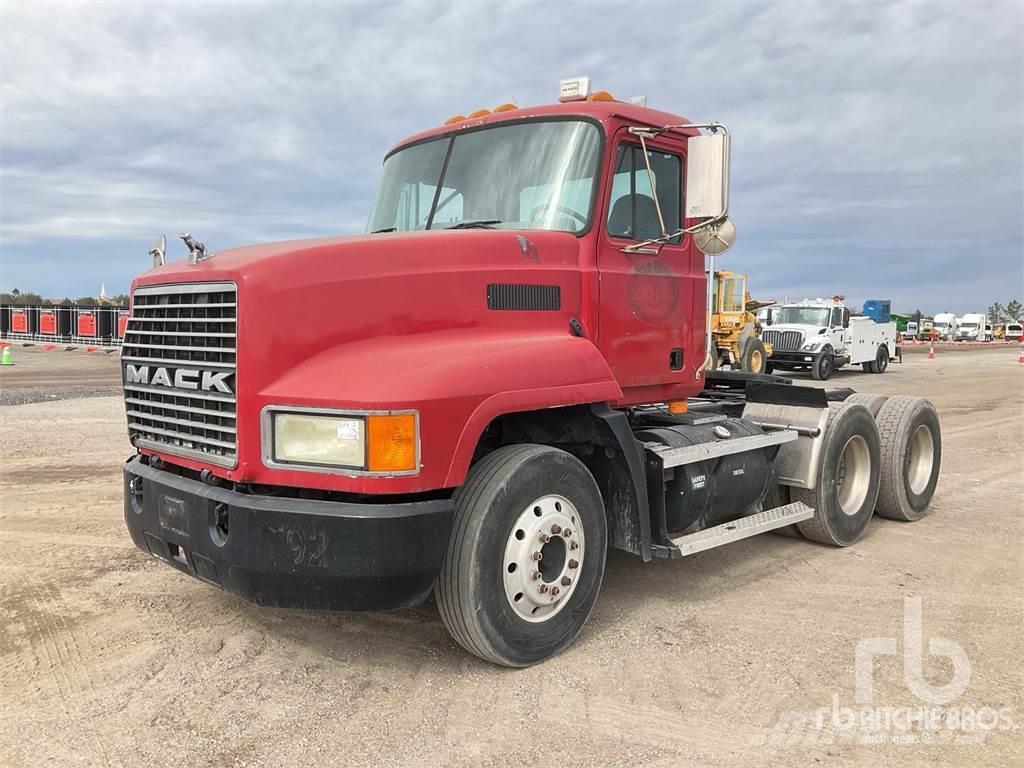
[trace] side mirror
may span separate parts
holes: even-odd
[[[688,137],[687,146],[686,181],[686,218],[707,219],[707,225],[698,224],[690,229],[694,235],[694,242],[701,251],[710,255],[719,255],[729,249],[735,240],[735,227],[728,218],[729,176],[729,161],[730,149],[728,132],[719,125],[713,134]]]
[[[724,132],[708,135],[690,136],[687,143],[686,184],[686,217],[691,218],[717,218],[727,214],[728,180],[728,137]]]

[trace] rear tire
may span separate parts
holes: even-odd
[[[877,351],[875,360],[871,365],[871,373],[877,374],[881,374],[885,372],[889,363],[889,355],[888,348],[884,345],[880,345]]]
[[[882,517],[909,522],[919,520],[928,513],[937,484],[941,461],[941,434],[938,415],[933,405],[925,398],[905,396],[891,397],[876,416],[881,437],[882,465],[880,488],[876,511]]]
[[[455,640],[467,651],[485,660],[507,667],[527,667],[558,654],[572,643],[590,616],[603,578],[607,540],[605,511],[598,486],[587,468],[571,454],[551,447],[525,444],[500,447],[473,467],[465,484],[456,492],[454,525],[435,589],[441,619]]]
[[[865,406],[876,420],[877,424],[877,416],[881,408],[889,398],[883,395],[866,393],[854,393],[848,397],[840,404],[834,405],[849,404],[859,404]]]
[[[815,509],[815,517],[796,524],[803,536],[813,541],[836,546],[849,546],[860,539],[872,517],[879,491],[881,449],[878,429],[868,409],[859,403],[850,403],[830,410],[815,490],[792,487],[790,491],[793,501],[801,501]]]

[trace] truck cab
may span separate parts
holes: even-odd
[[[858,541],[875,511],[912,520],[926,513],[938,474],[940,441],[935,410],[920,397],[887,412],[837,393],[834,408],[823,390],[797,387],[775,376],[711,373],[710,273],[736,234],[728,215],[729,133],[725,127],[623,102],[577,78],[561,82],[559,103],[521,109],[509,104],[460,116],[401,141],[386,153],[366,233],[216,250],[184,233],[186,258],[167,262],[164,237],[150,251],[153,267],[135,280],[121,358],[128,432],[135,451],[124,466],[124,516],[137,547],[183,573],[263,605],[360,610],[419,605],[434,591],[441,618],[459,646],[495,664],[517,667],[538,663],[569,646],[597,600],[609,546],[648,560],[682,556],[792,524],[808,539],[840,547]],[[838,306],[819,325],[836,345],[846,335],[850,312]],[[875,418],[893,420],[884,438],[904,441],[884,451]],[[883,477],[900,483],[880,501]]]
[[[986,316],[981,313],[969,313],[957,319],[957,328],[955,337],[957,341],[986,341],[988,333]]]

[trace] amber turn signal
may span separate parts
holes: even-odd
[[[683,400],[668,401],[668,413],[675,415],[679,415],[687,413],[688,409],[687,401]]]
[[[372,414],[367,416],[367,436],[368,442],[367,465],[370,472],[401,472],[414,471],[417,467],[417,422],[415,413],[403,413],[401,414]]]

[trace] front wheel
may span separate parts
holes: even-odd
[[[816,380],[826,380],[831,377],[834,367],[834,362],[831,350],[824,350],[818,353],[811,367],[812,377]]]
[[[607,540],[605,512],[600,492],[592,475],[578,459],[564,451],[541,445],[516,445],[499,448],[474,466],[465,485],[457,491],[454,525],[435,590],[441,619],[453,637],[464,649],[488,661],[507,667],[527,667],[557,654],[572,643],[590,616],[603,578]]]
[[[741,363],[741,370],[748,373],[757,374],[762,374],[766,372],[767,362],[768,358],[764,344],[760,339],[755,337],[750,339],[745,346]]]

